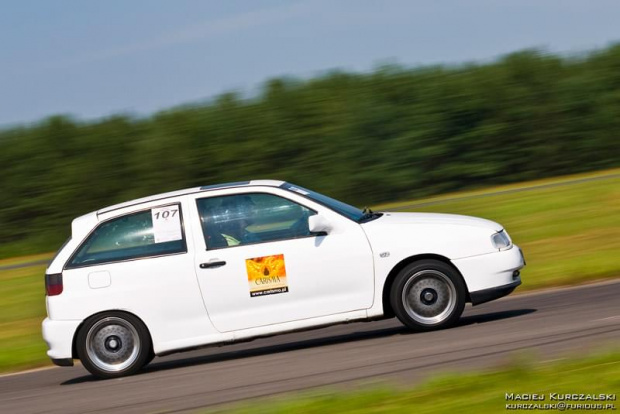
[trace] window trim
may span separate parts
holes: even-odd
[[[63,266],[63,271],[81,268],[119,263],[132,261],[163,257],[188,253],[187,240],[185,229],[185,223],[183,215],[182,203],[179,201],[169,203],[140,209],[124,214],[109,218],[97,224],[80,243]],[[111,221],[124,217],[139,214],[157,208],[168,207],[168,206],[178,205],[179,209],[179,217],[181,226],[183,249],[175,252],[158,254],[148,254],[132,256],[122,259],[109,260],[93,263],[71,264],[75,257],[82,248],[89,240],[93,233],[103,225]]]
[[[50,264],[54,262],[60,254],[67,246],[72,240],[72,235],[70,235],[65,241],[62,245],[57,251],[53,257],[49,262]]]
[[[318,214],[318,211],[303,204],[282,195],[264,191],[252,191],[248,192],[226,194],[195,198],[195,203],[198,215],[198,219],[200,223],[201,232],[205,247],[205,251],[214,251],[238,247],[242,247],[268,243],[302,239],[320,236],[317,234],[311,234],[304,236],[295,237],[272,240],[252,242],[235,245],[209,248],[205,232],[205,228],[202,224],[202,219],[198,202],[205,199],[211,199],[241,195],[263,194],[272,196],[283,199],[300,206],[308,210],[314,214]]]

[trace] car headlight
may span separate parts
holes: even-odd
[[[510,238],[505,230],[501,230],[491,236],[491,240],[494,247],[500,250],[504,250],[508,249],[512,247],[512,242]]]

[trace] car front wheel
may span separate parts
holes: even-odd
[[[84,367],[94,375],[100,378],[114,378],[134,374],[147,363],[151,353],[151,340],[147,329],[139,319],[132,315],[119,312],[111,312],[97,315],[88,319],[79,331],[76,344],[78,355]]]
[[[443,328],[453,325],[461,317],[466,301],[466,287],[461,277],[456,270],[444,262],[433,260],[422,260],[408,265],[399,272],[392,286],[390,297],[391,304],[395,314],[402,323],[412,329],[420,331],[429,331]]]

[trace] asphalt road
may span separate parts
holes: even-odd
[[[459,325],[452,329],[429,333],[409,333],[395,319],[368,323],[355,323],[299,333],[288,334],[220,348],[211,348],[156,359],[142,374],[120,379],[102,381],[93,379],[80,365],[70,368],[58,368],[0,377],[0,408],[5,413],[116,413],[187,411],[223,403],[317,387],[329,389],[353,388],[380,381],[415,383],[432,374],[487,368],[503,364],[523,352],[536,355],[540,363],[559,358],[567,358],[595,350],[620,344],[620,280],[601,284],[515,296],[467,309]]]

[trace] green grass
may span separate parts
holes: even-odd
[[[45,294],[44,281],[45,265],[2,271],[0,271],[0,281],[2,288],[0,299],[0,372],[4,372],[41,366],[50,364],[46,354],[47,349],[41,335],[41,323],[45,316]]]
[[[2,259],[0,261],[0,270],[2,267],[9,266],[18,265],[30,263],[43,260],[47,260],[48,261],[52,259],[53,253],[43,253],[39,254],[24,256]]]
[[[620,352],[616,351],[585,358],[580,358],[545,364],[537,363],[532,360],[517,360],[505,367],[486,372],[446,375],[431,380],[415,388],[397,388],[388,384],[381,388],[373,388],[344,393],[329,389],[262,400],[225,407],[207,412],[246,414],[271,413],[304,413],[308,414],[341,413],[448,413],[462,412],[483,413],[510,412],[505,405],[521,401],[506,401],[506,393],[523,394],[545,394],[545,400],[540,403],[553,403],[558,401],[550,401],[550,393],[564,394],[568,393],[617,394],[620,389]],[[605,401],[601,404],[614,404],[620,410],[620,401]]]
[[[620,276],[620,261],[617,256],[620,251],[620,178],[614,176],[620,169],[592,174],[499,187],[473,192],[447,195],[424,200],[416,200],[416,204],[437,203],[410,209],[415,211],[444,212],[478,216],[497,221],[505,226],[515,242],[521,246],[527,259],[527,266],[522,274],[524,283],[516,292],[542,287],[582,283],[597,279]],[[45,354],[46,348],[41,336],[40,324],[45,316],[44,285],[43,277],[45,265],[11,270],[0,270],[0,281],[3,287],[0,293],[0,373],[50,364]],[[51,258],[51,253],[0,260],[0,267]],[[572,178],[602,177],[603,180],[569,184],[551,188],[536,188],[537,185],[564,182]],[[484,195],[494,191],[529,187],[527,191],[506,194]],[[386,206],[392,208],[413,203],[409,201]],[[485,195],[478,198],[452,199],[472,196]]]

